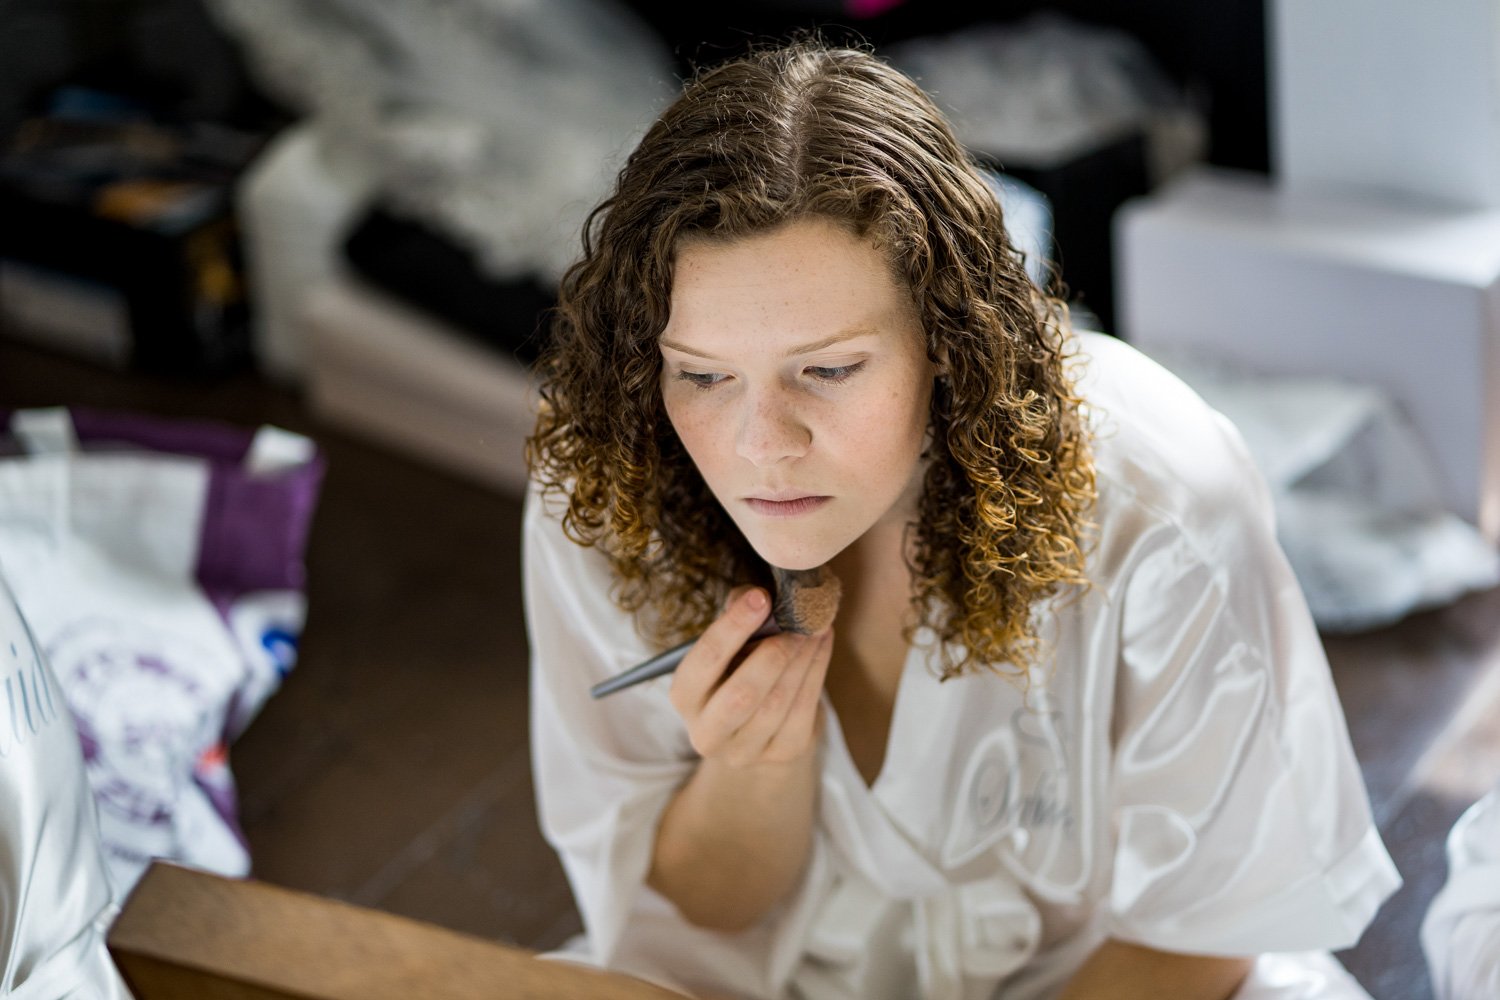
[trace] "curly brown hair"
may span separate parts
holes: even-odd
[[[657,341],[669,318],[675,252],[685,238],[732,241],[807,217],[828,217],[881,249],[919,308],[929,358],[947,370],[934,387],[927,469],[910,549],[916,619],[960,653],[941,664],[944,678],[981,668],[1026,677],[1039,649],[1033,611],[1040,600],[1085,583],[1085,537],[1095,490],[1091,452],[1068,368],[1066,307],[1034,286],[1004,229],[998,200],[940,112],[914,82],[867,52],[806,40],[758,51],[697,75],[647,132],[584,227],[582,258],[565,274],[552,324],[552,344],[537,365],[543,406],[526,452],[533,477],[547,494],[565,498],[564,530],[573,541],[605,551],[616,575],[615,602],[637,615],[643,633],[664,645],[699,633],[715,618],[731,585],[749,582],[770,586],[769,571],[710,493],[666,416],[659,385],[662,363]]]

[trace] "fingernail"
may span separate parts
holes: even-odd
[[[765,591],[759,588],[754,588],[747,593],[745,600],[746,607],[752,611],[759,613],[764,613],[768,606],[768,599]]]

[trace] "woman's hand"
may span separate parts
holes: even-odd
[[[1254,966],[1254,959],[1246,957],[1215,957],[1165,952],[1108,938],[1095,950],[1069,982],[1059,1000],[1155,1000],[1164,996],[1178,1000],[1228,1000],[1238,989]]]
[[[747,652],[743,650],[746,641],[765,620],[770,607],[768,593],[756,586],[734,590],[723,613],[704,633],[675,670],[669,700],[685,722],[692,745],[699,755],[739,769],[760,764],[787,764],[808,755],[816,745],[820,719],[819,702],[832,648],[832,629],[811,637],[787,632],[764,639]]]
[[[670,696],[701,759],[694,773],[668,804],[658,826],[647,882],[695,925],[731,932],[750,927],[797,887],[811,850],[818,781],[819,700],[831,653],[831,629],[819,636],[782,634],[766,638],[741,657],[742,646],[769,613],[768,595],[757,587],[733,592],[723,615],[710,626],[675,671]]]

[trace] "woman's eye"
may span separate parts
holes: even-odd
[[[724,380],[727,376],[720,374],[679,371],[677,378],[688,383],[701,390],[709,390]]]
[[[844,382],[864,367],[866,363],[862,361],[857,363],[843,366],[831,367],[810,367],[804,370],[820,381],[835,384]]]

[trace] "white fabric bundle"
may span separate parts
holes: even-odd
[[[1431,904],[1420,934],[1438,1000],[1492,1000],[1500,995],[1500,786],[1466,811],[1450,833],[1447,848],[1449,872],[1447,883]]]
[[[1320,629],[1332,632],[1356,631],[1389,624],[1414,611],[1447,604],[1467,592],[1500,584],[1500,558],[1475,528],[1444,508],[1434,462],[1410,423],[1384,392],[1327,378],[1262,378],[1194,359],[1162,354],[1157,357],[1237,426],[1274,495],[1278,535]]]
[[[472,250],[492,278],[534,274],[555,282],[576,256],[585,215],[606,193],[626,153],[677,89],[670,58],[648,29],[622,8],[600,0],[279,0],[209,0],[207,6],[225,28],[245,42],[258,78],[271,92],[317,121],[326,150],[375,175],[377,192],[398,210],[422,219]]]
[[[961,141],[968,147],[997,157],[1007,164],[1048,167],[1140,129],[1148,139],[1148,166],[1155,184],[1202,157],[1208,132],[1202,117],[1163,73],[1142,44],[1126,32],[1086,24],[1054,13],[1040,13],[1015,24],[974,26],[944,37],[922,37],[891,47],[892,62],[917,79],[950,117]]]

